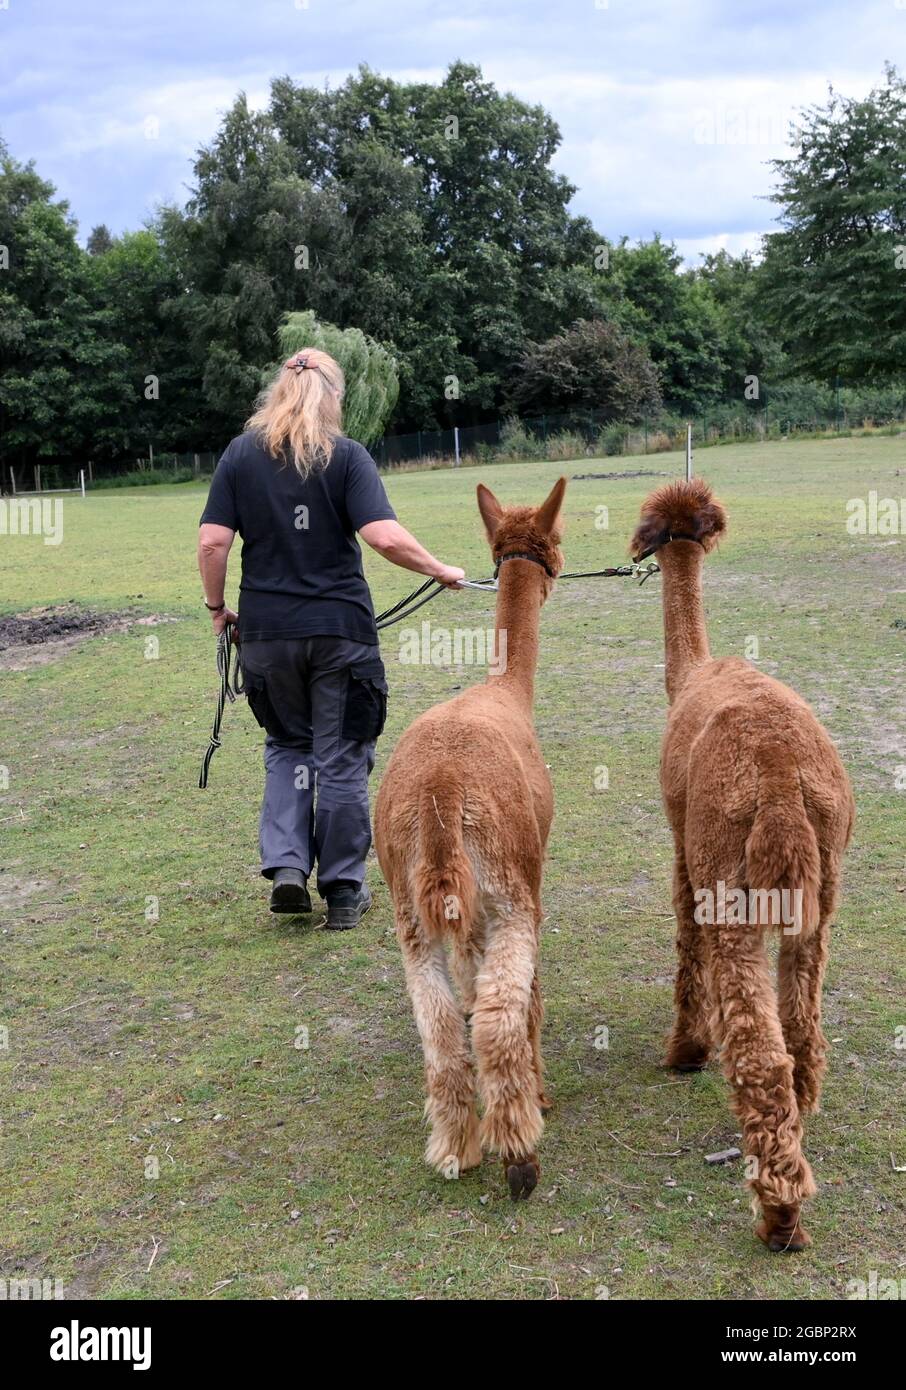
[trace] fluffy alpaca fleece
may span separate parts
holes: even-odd
[[[701,575],[704,558],[726,529],[725,511],[702,480],[665,484],[646,499],[631,547],[634,557],[655,548],[662,573],[667,685],[670,708],[661,761],[662,792],[675,843],[673,899],[677,922],[676,1015],[666,1061],[680,1072],[702,1069],[712,1046],[718,1047],[743,1131],[749,1179],[762,1218],[756,1233],[774,1251],[799,1250],[810,1241],[800,1221],[801,1204],[817,1190],[802,1148],[802,1115],[818,1106],[827,1045],[821,1029],[821,991],[842,860],[851,832],[855,812],[849,780],[834,746],[807,704],[794,692],[741,659],[710,657],[702,604]],[[707,913],[702,890],[726,897],[739,888],[747,892],[748,912]],[[781,931],[777,991],[770,980],[765,939],[771,926]],[[777,899],[784,890],[797,909],[778,918]]]
[[[483,1148],[500,1153],[512,1197],[529,1196],[540,1176],[537,1153],[547,1101],[543,1088],[539,1035],[543,1013],[537,967],[543,857],[553,815],[553,794],[534,728],[532,710],[540,611],[562,566],[559,514],[567,482],[561,477],[542,506],[504,508],[484,485],[478,486],[478,504],[495,561],[512,554],[535,556],[502,560],[496,611],[497,653],[505,649],[505,668],[418,718],[399,741],[388,764],[375,806],[375,844],[381,868],[392,894],[408,989],[423,1046],[430,1131],[425,1160],[450,1178],[481,1162]],[[475,1061],[484,1116],[477,1113]],[[466,1031],[471,1017],[472,1050]]]

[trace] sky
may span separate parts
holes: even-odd
[[[662,236],[674,241],[690,265],[707,251],[754,249],[773,224],[771,159],[785,154],[789,122],[800,108],[825,99],[829,82],[845,95],[861,96],[882,79],[885,60],[906,65],[906,0],[497,0],[85,0],[0,0],[0,132],[17,160],[31,160],[69,202],[83,241],[94,224],[105,222],[115,234],[140,227],[160,202],[184,202],[192,182],[192,159],[241,89],[254,107],[266,105],[271,78],[287,74],[304,85],[338,85],[362,63],[402,80],[438,80],[456,58],[478,63],[498,88],[544,106],[556,120],[564,137],[554,163],[578,188],[572,206],[608,238]]]

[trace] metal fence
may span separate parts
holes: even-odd
[[[906,424],[906,394],[868,415],[863,405],[855,409],[842,403],[825,404],[794,399],[760,403],[725,401],[691,412],[669,404],[632,422],[615,422],[603,412],[576,412],[513,418],[470,426],[386,436],[371,450],[380,468],[386,469],[435,463],[440,466],[499,458],[561,458],[649,453],[684,448],[687,423],[692,425],[694,442],[700,447],[721,442],[778,438],[798,434],[827,433]]]
[[[894,391],[856,396],[816,389],[815,393],[777,389],[756,402],[726,399],[692,412],[670,403],[631,423],[612,421],[605,412],[579,411],[507,419],[385,436],[370,449],[381,470],[525,459],[564,459],[653,453],[684,448],[687,422],[692,424],[694,446],[869,428],[906,429],[906,394]],[[191,452],[150,452],[145,457],[122,457],[113,461],[51,460],[28,466],[4,465],[0,473],[0,491],[17,493],[79,489],[82,468],[88,488],[97,480],[105,486],[140,485],[144,482],[178,482],[211,477],[221,450]]]

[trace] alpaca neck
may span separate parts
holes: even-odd
[[[542,587],[545,580],[544,572],[533,561],[511,560],[501,565],[495,617],[495,643],[496,669],[492,669],[488,681],[512,693],[530,709],[533,702],[535,669],[537,665]]]
[[[661,572],[665,640],[666,686],[670,703],[674,701],[692,669],[709,660],[710,654],[702,600],[702,570],[704,551],[696,542],[674,541],[661,548],[657,556]]]

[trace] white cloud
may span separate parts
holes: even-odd
[[[880,79],[884,58],[896,56],[906,38],[906,13],[889,0],[862,0],[857,8],[841,0],[683,0],[611,0],[606,10],[590,0],[567,0],[553,11],[547,0],[353,0],[312,0],[301,10],[290,0],[257,0],[255,7],[216,0],[156,0],[152,6],[110,6],[109,0],[43,0],[37,11],[15,4],[3,17],[4,48],[0,53],[0,124],[17,158],[35,157],[41,172],[61,186],[86,226],[103,219],[116,230],[140,224],[156,198],[182,198],[196,148],[209,141],[241,88],[255,107],[265,104],[271,78],[288,72],[298,83],[339,86],[362,61],[403,81],[438,81],[455,57],[478,63],[497,86],[550,111],[564,132],[556,167],[580,188],[574,206],[609,236],[649,234],[655,228],[686,247],[749,236],[772,223],[770,158],[783,154],[787,120],[800,106],[824,100],[828,78],[842,91],[861,95]],[[148,117],[158,120],[157,138],[147,139]]]

